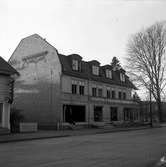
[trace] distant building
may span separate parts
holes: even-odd
[[[25,117],[26,121],[33,121],[38,122],[39,126],[49,126],[53,127],[57,125],[57,123],[64,124],[73,121],[80,124],[109,123],[119,121],[139,121],[139,114],[138,103],[132,100],[132,90],[136,89],[123,69],[113,70],[110,65],[101,66],[98,61],[94,60],[87,62],[83,61],[81,55],[73,54],[66,56],[58,53],[57,49],[55,48],[39,35],[35,34],[21,40],[8,62],[20,73],[20,77],[17,79],[15,87],[15,99],[14,106],[22,111]]]
[[[18,72],[10,65],[1,57],[0,58],[0,132],[1,134],[1,129],[4,128],[10,129],[10,107],[13,100],[13,87],[15,75],[18,75]]]

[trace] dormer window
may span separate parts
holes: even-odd
[[[99,75],[99,67],[98,66],[94,66],[93,64],[92,69],[92,73],[95,75]]]
[[[123,82],[125,82],[125,75],[122,73],[120,73],[120,80]]]
[[[80,70],[79,69],[78,65],[78,63],[79,65],[78,60],[74,59],[72,61],[72,69],[76,71]]]
[[[108,69],[106,69],[106,78],[108,78],[112,79],[112,71]]]

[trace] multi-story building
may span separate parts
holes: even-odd
[[[60,123],[63,124],[73,121],[79,124],[92,124],[100,122],[129,121],[139,121],[139,115],[138,104],[132,98],[132,90],[136,89],[123,69],[114,69],[109,65],[101,66],[98,61],[94,60],[87,62],[83,61],[81,56],[77,54],[73,54],[66,56],[58,53],[57,49],[55,48],[39,35],[35,34],[21,40],[8,62],[20,73],[20,77],[17,80],[15,86],[15,101],[14,106],[22,111],[25,117],[26,121],[34,121],[38,122],[39,126],[55,126]]]

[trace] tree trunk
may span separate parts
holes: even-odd
[[[159,121],[162,122],[163,121],[162,118],[162,106],[161,99],[159,97],[157,100],[158,113]]]

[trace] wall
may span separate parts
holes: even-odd
[[[99,82],[91,81],[88,82],[88,80],[86,80],[74,77],[63,75],[61,79],[62,93],[61,97],[63,105],[64,104],[65,104],[86,105],[86,115],[87,115],[86,119],[87,123],[89,120],[92,124],[94,121],[94,106],[102,106],[103,108],[103,121],[106,122],[110,122],[110,107],[118,107],[118,120],[123,120],[123,111],[124,107],[134,108],[138,108],[138,105],[132,101],[131,100],[131,89],[118,86],[114,85],[111,85]],[[85,94],[84,96],[77,94],[71,94],[71,86],[73,81],[74,81],[78,84],[84,82],[85,90]],[[92,97],[92,87],[101,87],[103,90],[103,96],[105,97]],[[107,99],[106,96],[106,91],[109,86],[110,90],[115,90],[116,92],[116,99]],[[118,93],[119,91],[126,92],[126,100],[119,100],[118,97]],[[88,91],[88,86],[89,84],[89,94]]]
[[[46,126],[51,126],[56,125],[57,122],[60,121],[60,98],[59,100],[60,94],[60,85],[61,65],[57,53],[56,49],[54,48],[37,34],[35,34],[26,38],[25,38],[20,42],[18,46],[9,60],[9,62],[20,74],[15,83],[15,91],[14,102],[13,106],[21,110],[25,118],[25,121],[29,122],[38,122],[41,126],[45,125]]]
[[[0,75],[0,104],[1,102],[3,106],[2,107],[2,117],[1,115],[2,121],[0,126],[3,127],[10,129],[9,116],[10,118],[10,103],[9,105],[8,101],[11,97],[10,86],[9,82],[10,84],[10,78],[11,77],[7,76]]]
[[[8,76],[6,76],[0,75],[0,102],[2,102],[6,100],[4,99],[9,99],[11,95],[10,92],[10,86],[9,85],[10,81],[10,77]]]
[[[72,81],[77,81],[78,86],[79,84],[79,82],[84,82],[85,88],[85,95],[89,95],[88,94],[92,95],[92,87],[101,87],[103,90],[103,97],[105,97],[108,95],[106,94],[107,88],[110,88],[110,90],[115,90],[116,94],[116,98],[118,99],[118,93],[119,91],[127,93],[126,94],[126,98],[127,100],[131,100],[132,96],[131,98],[131,90],[130,88],[122,87],[114,85],[111,85],[104,83],[93,81],[89,81],[89,94],[88,91],[88,80],[80,79],[81,78],[72,77],[64,75],[62,77],[62,92],[69,93],[71,93],[71,87]]]

